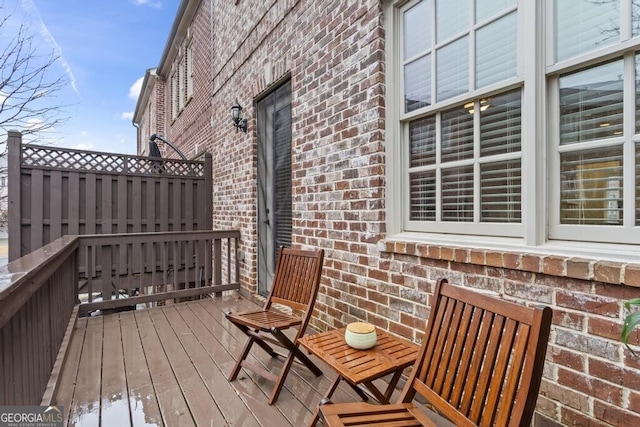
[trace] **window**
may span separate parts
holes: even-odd
[[[502,223],[516,225],[521,224],[521,90],[517,81],[517,12],[514,1],[477,2],[479,6],[470,7],[467,0],[425,0],[411,3],[401,9],[403,41],[404,118],[402,125],[406,139],[408,168],[407,172],[408,204],[407,229],[426,231],[453,229],[461,230],[464,223],[482,233],[476,225]],[[488,226],[483,233],[491,233]]]
[[[183,57],[179,62],[177,67],[178,83],[178,106],[180,112],[184,109],[186,98],[186,89],[185,66],[185,58]]]
[[[572,2],[556,1],[555,60],[548,78],[550,97],[554,112],[549,115],[550,129],[550,156],[552,161],[551,176],[554,187],[550,189],[550,224],[549,239],[626,243],[638,243],[640,221],[640,188],[637,176],[640,144],[640,126],[638,110],[640,97],[640,60],[638,40],[630,44],[639,33],[638,29],[640,2],[591,2],[585,0]]]
[[[179,110],[179,93],[178,89],[179,85],[179,74],[175,70],[171,77],[171,103],[172,119],[177,118]]]
[[[171,81],[172,107],[173,118],[174,120],[185,107],[187,103],[193,96],[194,73],[193,66],[193,44],[189,42],[182,56],[176,59],[174,66],[174,70]]]
[[[187,80],[186,83],[186,96],[188,101],[193,95],[194,74],[193,67],[193,44],[194,43],[190,42],[187,49],[186,54],[187,58],[186,63],[187,68],[186,73]]]
[[[390,146],[389,193],[403,214],[389,210],[390,231],[483,236],[488,241],[496,237],[518,239],[525,247],[553,242],[587,242],[637,245],[640,240],[640,0],[612,1],[583,0],[531,2],[524,0],[399,0],[388,7],[393,18],[387,32],[393,66],[388,66],[390,94],[388,137]]]

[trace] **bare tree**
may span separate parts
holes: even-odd
[[[3,145],[0,155],[6,154],[6,131],[11,130],[18,130],[24,135],[31,135],[31,140],[46,131],[52,130],[67,120],[63,111],[66,106],[59,103],[56,96],[68,83],[65,73],[56,73],[54,67],[59,59],[53,49],[44,54],[34,32],[30,31],[28,24],[24,22],[14,27],[10,20],[13,14],[5,13],[7,9],[0,4],[0,16],[4,16],[0,21],[0,34],[4,34],[0,40],[0,141]]]
[[[13,14],[0,2],[0,228],[6,227],[7,213],[7,158],[7,130],[18,130],[31,141],[39,141],[39,137],[45,133],[51,131],[67,120],[64,116],[64,106],[57,99],[58,93],[68,85],[65,72],[57,73],[55,67],[59,58],[54,49],[44,52],[35,32],[31,31],[26,19],[17,24]]]

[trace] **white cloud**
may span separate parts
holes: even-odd
[[[121,119],[126,120],[132,120],[134,115],[134,112],[123,112],[121,115]]]
[[[160,0],[131,0],[133,4],[137,5],[155,7],[153,8],[158,8],[162,7],[162,1]]]
[[[129,98],[136,100],[137,100],[142,88],[142,84],[145,77],[141,77],[130,87],[129,92]]]

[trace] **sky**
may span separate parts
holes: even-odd
[[[44,143],[62,147],[129,154],[136,154],[136,129],[131,122],[145,71],[158,65],[181,0],[0,0],[0,5],[11,11],[11,19],[22,19],[36,35],[43,49],[53,50],[60,59],[51,72],[65,75],[68,84],[56,96],[56,101],[65,106],[63,115],[67,120],[43,138]]]

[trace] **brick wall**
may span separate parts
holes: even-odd
[[[186,103],[183,109],[176,118],[172,118],[171,113],[172,98],[170,76],[165,76],[164,84],[167,89],[163,91],[165,110],[165,115],[162,119],[164,126],[164,137],[180,148],[187,158],[191,158],[206,150],[208,143],[212,140],[211,129],[211,96],[210,92],[211,72],[211,0],[201,0],[189,29],[188,36],[192,37],[193,49],[193,71],[194,75],[193,88],[193,95]],[[179,58],[183,56],[187,47],[189,38],[181,40],[176,58],[171,58],[172,64],[177,65]],[[179,157],[169,148],[165,153],[172,157]],[[185,81],[180,84],[186,84],[186,74],[184,74]]]
[[[247,292],[255,292],[257,281],[256,169],[257,163],[255,101],[283,77],[292,79],[293,241],[296,247],[318,247],[326,249],[324,276],[312,324],[321,329],[338,327],[354,320],[366,320],[403,337],[419,342],[436,278],[446,276],[451,282],[495,292],[504,298],[526,304],[543,303],[554,308],[554,324],[548,350],[546,367],[534,424],[538,426],[560,425],[621,426],[640,425],[640,365],[619,342],[623,300],[640,296],[640,266],[592,259],[565,258],[551,254],[521,253],[394,241],[386,233],[386,210],[395,208],[385,205],[385,38],[381,2],[372,0],[300,0],[215,2],[213,16],[209,16],[210,1],[202,1],[193,26],[197,39],[195,100],[169,128],[168,136],[189,151],[203,141],[213,156],[214,228],[240,228],[242,235],[242,285]],[[249,117],[249,134],[234,132],[229,109],[237,98]],[[214,54],[205,60],[205,50]],[[638,333],[632,339],[639,344]]]

